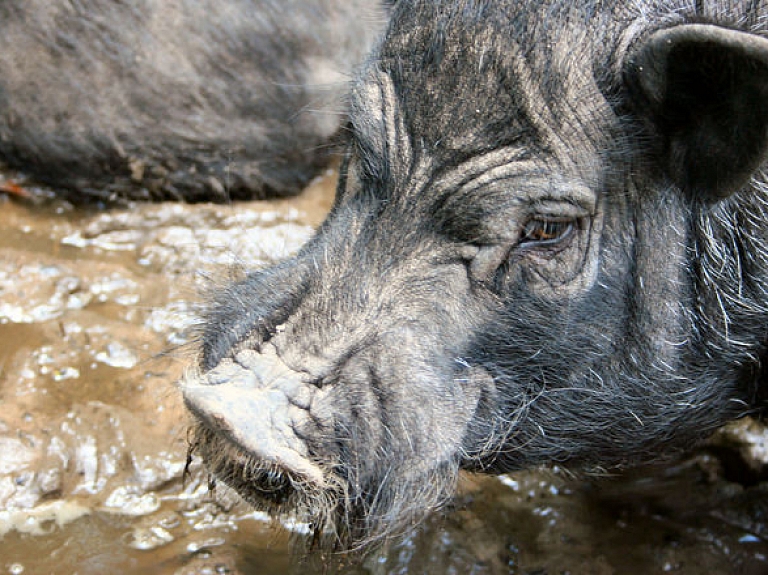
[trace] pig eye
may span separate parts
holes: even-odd
[[[566,219],[554,219],[538,217],[528,221],[524,227],[519,241],[519,245],[528,247],[539,246],[550,246],[567,239],[571,236],[576,227],[574,220]]]

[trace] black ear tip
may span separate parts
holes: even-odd
[[[637,114],[645,119],[661,139],[661,166],[678,186],[690,194],[706,201],[720,200],[747,186],[753,174],[765,160],[768,147],[768,40],[752,34],[711,25],[691,24],[660,30],[639,41],[627,57],[624,68],[624,80]]]

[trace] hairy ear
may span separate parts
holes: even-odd
[[[661,166],[678,186],[693,196],[709,201],[722,199],[743,188],[765,159],[768,151],[768,40],[752,34],[711,25],[689,24],[661,30],[638,42],[625,60],[624,79],[638,114],[651,123],[652,129],[662,140]]]

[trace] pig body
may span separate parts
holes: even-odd
[[[71,200],[168,199],[225,201],[297,193],[329,159],[330,142],[345,119],[345,98],[352,68],[359,63],[386,19],[377,0],[243,0],[176,2],[157,0],[123,3],[101,0],[70,2],[38,0],[10,0],[0,5],[0,162],[24,172]]]
[[[768,314],[768,191],[763,173],[768,123],[768,6],[765,2],[685,1],[660,2],[400,0],[382,42],[363,67],[352,90],[348,148],[332,213],[299,254],[272,268],[258,270],[221,292],[207,314],[199,374],[182,383],[186,403],[197,420],[195,448],[215,474],[260,508],[297,513],[344,544],[358,546],[404,530],[451,495],[459,469],[499,473],[550,462],[588,469],[621,466],[690,447],[726,421],[760,409]]]

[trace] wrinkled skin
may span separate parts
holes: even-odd
[[[260,508],[298,513],[345,546],[359,546],[403,531],[451,494],[459,468],[499,473],[553,461],[585,470],[621,466],[691,446],[724,422],[761,408],[761,367],[768,325],[768,189],[762,173],[768,123],[768,4],[761,2],[656,2],[405,0],[398,3],[383,41],[359,75],[351,96],[350,139],[334,208],[314,238],[296,256],[275,267],[257,271],[220,293],[207,315],[199,374],[182,383],[186,403],[197,420],[194,450],[204,457],[212,472]]]
[[[345,100],[352,69],[359,64],[386,20],[379,0],[203,0],[172,2],[165,0],[116,1],[5,0],[0,5],[0,162],[29,174],[73,201],[113,201],[123,199],[172,199],[216,201],[286,195],[298,192],[329,160],[329,142],[345,119]]]

